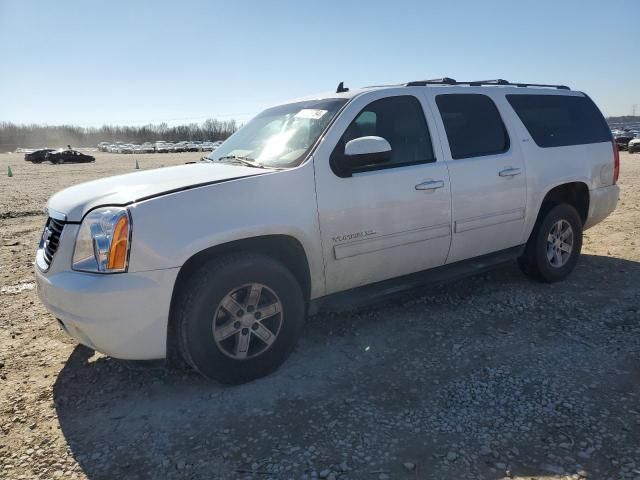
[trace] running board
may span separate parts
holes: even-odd
[[[313,315],[320,312],[333,311],[343,311],[366,305],[387,296],[410,289],[422,286],[445,283],[481,273],[491,270],[498,266],[512,261],[519,257],[523,254],[525,245],[518,246],[481,256],[387,280],[328,295],[315,299],[310,302],[308,314]]]

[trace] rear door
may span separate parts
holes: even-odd
[[[442,133],[444,154],[448,165],[451,182],[452,196],[453,233],[451,249],[446,263],[450,263],[519,245],[522,241],[526,202],[525,166],[519,144],[515,140],[514,133],[506,125],[496,104],[505,101],[503,97],[481,93],[460,93],[460,89],[452,90],[448,93],[439,93],[440,89],[432,88],[427,92],[436,108],[438,125]]]
[[[351,101],[329,132],[314,156],[318,210],[323,249],[327,294],[411,273],[444,264],[450,244],[451,201],[448,171],[441,155],[440,144],[433,136],[433,117],[423,110],[423,100],[404,87],[393,93],[388,90],[370,92]],[[370,135],[384,137],[392,146],[392,159],[386,163],[367,166],[354,171],[352,176],[343,178],[331,166],[331,156],[344,154],[344,146],[349,140]]]

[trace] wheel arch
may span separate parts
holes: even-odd
[[[186,365],[179,351],[177,339],[177,327],[174,312],[176,300],[182,291],[190,274],[194,272],[200,265],[214,258],[231,253],[244,252],[258,253],[274,258],[290,270],[299,283],[303,293],[305,302],[308,306],[311,289],[311,277],[308,259],[303,246],[299,240],[292,236],[274,234],[248,238],[231,241],[210,247],[194,254],[182,265],[176,279],[172,293],[167,330],[167,349],[166,356],[168,365],[178,367]]]
[[[590,195],[588,185],[583,181],[572,181],[563,183],[555,186],[547,191],[541,202],[536,222],[539,222],[550,209],[559,204],[566,203],[573,206],[577,210],[584,226],[588,218],[590,203]]]

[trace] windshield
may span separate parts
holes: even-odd
[[[299,165],[304,159],[306,154],[341,107],[346,103],[347,99],[326,99],[300,102],[283,105],[266,110],[255,117],[223,143],[206,158],[211,161],[238,161],[246,164],[250,162],[258,166],[274,168],[287,168]]]

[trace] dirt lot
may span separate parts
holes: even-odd
[[[27,165],[19,155],[0,154],[0,478],[50,478],[133,479],[153,478],[354,479],[610,478],[640,478],[640,155],[621,154],[621,199],[616,213],[586,234],[582,260],[568,281],[554,285],[536,284],[521,275],[515,265],[445,286],[408,292],[381,305],[349,313],[320,315],[310,319],[300,346],[284,367],[266,379],[233,388],[213,384],[188,371],[176,371],[113,360],[76,345],[64,335],[37,300],[32,274],[34,251],[45,219],[42,209],[49,195],[62,188],[92,178],[133,171],[136,159],[143,169],[195,160],[202,154],[132,155],[98,154],[95,165]],[[10,164],[15,177],[5,175]]]

